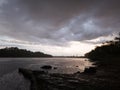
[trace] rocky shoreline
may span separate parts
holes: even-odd
[[[18,69],[20,70],[18,70],[20,74],[21,74],[27,79],[31,82],[31,87],[30,85],[31,90],[102,90],[100,89],[104,90],[108,89],[109,90],[119,90],[119,84],[117,87],[114,81],[109,80],[106,73],[102,70],[97,70],[97,72],[91,72],[93,73],[89,72],[92,71],[90,68],[90,71],[88,69],[86,74],[86,72],[80,73],[81,72],[77,72],[73,74],[67,74],[53,73],[49,73],[44,71],[36,70],[31,70],[20,68]],[[113,85],[111,84],[115,84],[115,86]]]

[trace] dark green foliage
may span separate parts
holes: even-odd
[[[28,51],[25,49],[20,49],[16,47],[9,47],[11,48],[6,48],[0,49],[0,57],[53,57],[51,55],[45,54],[41,52],[34,52]]]
[[[114,41],[105,42],[107,43],[99,47],[96,47],[95,50],[93,50],[90,52],[84,55],[87,57],[94,60],[95,59],[99,60],[97,59],[109,58],[120,57],[120,34],[119,32],[119,36],[114,39]]]

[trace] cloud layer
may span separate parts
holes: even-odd
[[[0,35],[3,35],[11,37],[16,39],[28,41],[32,41],[44,43],[53,43],[58,44],[62,42],[77,41],[92,39],[97,38],[101,36],[105,36],[113,33],[119,31],[120,19],[120,7],[119,5],[120,1],[118,0],[90,0],[92,1],[86,0],[36,0],[1,0],[0,5],[1,9],[0,10]]]
[[[120,31],[120,0],[0,0],[0,38],[1,42],[9,43],[24,44],[38,44],[49,45],[64,46],[68,44],[73,41],[80,42],[80,41],[93,40],[97,38],[107,36]]]

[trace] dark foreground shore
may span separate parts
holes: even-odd
[[[44,71],[39,71],[24,69],[19,68],[19,73],[21,74],[27,79],[31,82],[31,87],[30,85],[31,90],[107,90],[120,90],[120,71],[119,73],[120,68],[120,66],[119,68],[120,63],[118,63],[118,59],[113,59],[117,62],[109,62],[109,64],[104,62],[103,64],[98,64],[97,71],[93,73],[89,72],[82,72],[84,73],[77,72],[73,74],[65,74],[53,73],[55,74],[48,73]]]

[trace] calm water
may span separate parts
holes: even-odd
[[[29,90],[29,85],[30,85],[29,81],[25,80],[22,75],[19,75],[18,71],[17,73],[18,68],[22,67],[35,70],[40,70],[40,67],[44,65],[52,65],[53,67],[57,67],[57,69],[53,69],[48,72],[53,73],[74,73],[78,71],[83,72],[85,67],[88,67],[92,65],[93,64],[86,59],[84,58],[0,58],[0,90]]]

